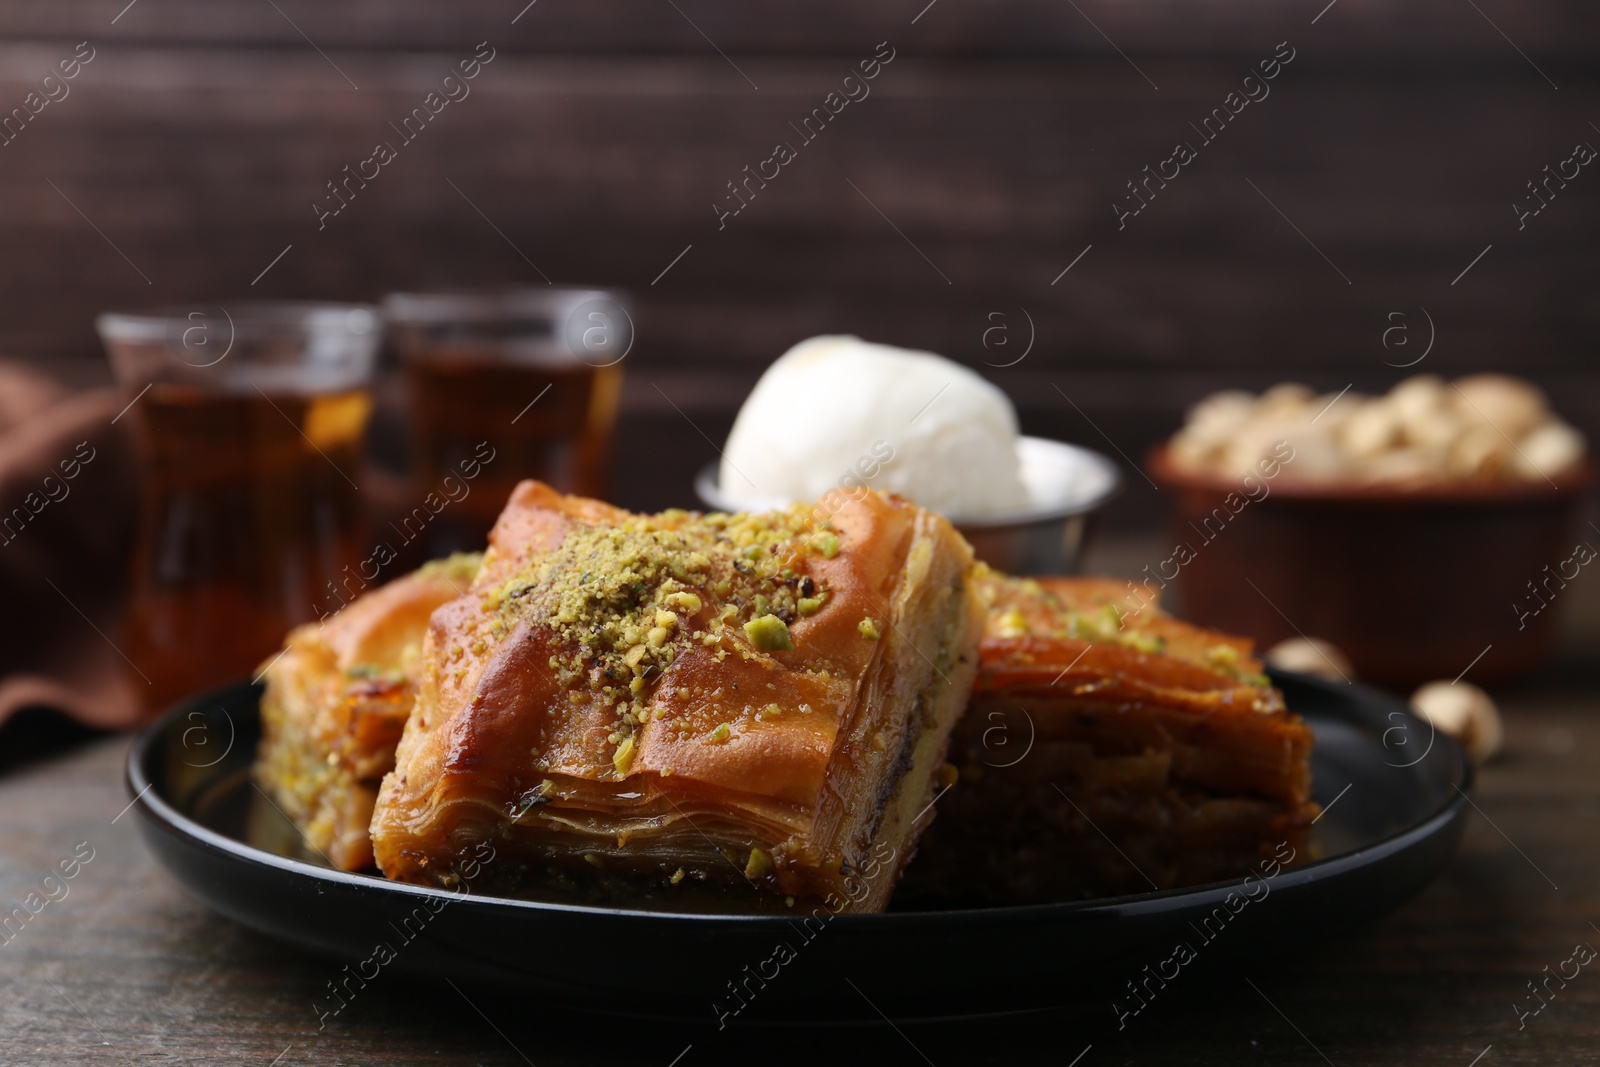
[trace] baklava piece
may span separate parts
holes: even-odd
[[[359,597],[325,621],[302,626],[289,633],[284,651],[266,666],[261,704],[262,736],[254,772],[257,783],[300,832],[308,852],[344,870],[371,869],[374,860],[368,831],[380,781],[393,766],[395,750],[414,701],[413,678],[432,610],[466,592],[478,570],[482,556],[462,554],[435,563]]]
[[[469,595],[434,613],[423,654],[417,700],[373,816],[372,835],[379,867],[390,878],[551,899],[689,910],[758,911],[825,904],[834,910],[881,911],[926,822],[949,736],[969,694],[984,619],[970,580],[971,549],[946,521],[899,499],[865,492],[826,516],[805,506],[764,514],[631,513],[525,481],[515,491],[492,532],[485,563]],[[494,861],[474,864],[487,842]]]
[[[1027,902],[1147,891],[1245,877],[1284,843],[1303,860],[1315,805],[1310,801],[1312,732],[1269,683],[1247,640],[1188,625],[1160,612],[1153,600],[1125,593],[1126,583],[1080,579],[1016,579],[985,570],[976,581],[989,615],[971,705],[951,745],[960,780],[938,803],[939,816],[907,878],[907,894],[922,901]]]

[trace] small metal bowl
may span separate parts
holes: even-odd
[[[950,519],[972,545],[978,558],[996,569],[1013,574],[1064,574],[1076,572],[1092,518],[1121,488],[1122,478],[1115,463],[1099,453],[1078,446],[1036,437],[1019,437],[1017,444],[1021,478],[1036,506],[1028,511],[969,519],[950,515]],[[701,469],[695,479],[696,494],[707,507],[721,511],[755,510],[785,505],[786,501],[737,501],[723,494],[719,486],[719,464],[713,461]]]

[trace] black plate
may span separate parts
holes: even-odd
[[[145,838],[160,861],[198,899],[240,923],[336,959],[368,979],[384,969],[469,982],[560,1003],[632,1014],[739,1019],[877,1017],[876,1010],[903,1019],[999,1014],[1123,996],[1127,982],[1155,970],[1170,971],[1178,942],[1207,960],[1298,949],[1350,924],[1386,913],[1416,893],[1446,865],[1458,844],[1472,773],[1459,746],[1386,696],[1367,689],[1278,672],[1273,678],[1317,735],[1313,764],[1316,798],[1327,811],[1313,830],[1321,858],[1268,877],[1121,897],[1040,905],[815,917],[693,915],[592,908],[458,894],[334,870],[262,848],[278,833],[288,853],[294,833],[250,784],[249,769],[259,732],[258,687],[239,684],[178,706],[144,732],[131,750],[126,776]]]

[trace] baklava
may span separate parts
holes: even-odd
[[[344,870],[371,869],[373,856],[368,830],[379,783],[394,764],[394,753],[414,700],[414,678],[432,610],[467,592],[482,560],[480,555],[462,554],[429,564],[417,571],[359,597],[325,621],[302,626],[289,633],[284,651],[269,662],[263,674],[265,689],[261,700],[262,736],[254,773],[259,787],[299,830],[305,850]]]
[[[524,481],[496,522],[482,569],[467,595],[434,612],[419,666],[416,703],[372,818],[377,865],[392,879],[573,901],[695,910],[755,911],[824,905],[836,910],[881,911],[924,826],[953,725],[969,697],[984,620],[971,580],[971,549],[947,521],[897,498],[863,490],[826,515],[806,505],[763,514],[665,513],[645,517]],[[495,860],[476,864],[485,842]]]
[[[970,707],[951,745],[959,780],[937,803],[939,815],[907,877],[907,896],[921,902],[1019,903],[1146,891],[1243,877],[1282,846],[1303,860],[1315,805],[1310,801],[1312,732],[1269,683],[1247,640],[1185,624],[1162,613],[1152,598],[1125,582],[1083,579],[1018,579],[985,570],[975,579],[989,616]]]

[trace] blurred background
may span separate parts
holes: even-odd
[[[1422,335],[1424,307],[1438,330],[1424,369],[1448,376],[1492,367],[1533,378],[1592,440],[1600,435],[1597,197],[1586,172],[1520,231],[1513,205],[1600,122],[1592,53],[1600,12],[1576,0],[1375,2],[1049,3],[1027,0],[781,4],[763,1],[485,3],[150,0],[78,3],[14,0],[0,24],[0,101],[8,110],[84,39],[97,56],[0,154],[0,351],[80,384],[109,378],[92,317],[104,309],[248,295],[371,301],[392,290],[465,283],[584,283],[632,290],[639,332],[622,400],[615,497],[630,508],[690,503],[692,471],[715,453],[685,415],[718,444],[764,365],[806,335],[836,331],[939,352],[982,370],[1018,403],[1025,430],[1138,456],[1207,391],[1301,379],[1320,389],[1382,389],[1404,375],[1381,342],[1396,310]],[[713,206],[849,73],[886,40],[897,58],[747,208],[720,229]],[[313,207],[353,167],[481,41],[495,52],[463,101],[451,104],[321,231]],[[1146,165],[1154,167],[1283,40],[1296,59],[1122,231],[1112,210]],[[1136,476],[1111,518],[1121,525],[1155,522],[1156,498]]]
[[[387,292],[467,285],[587,284],[630,293],[637,337],[625,364],[611,475],[615,502],[636,509],[694,504],[693,472],[716,455],[740,403],[768,363],[801,338],[831,331],[941,353],[979,370],[1017,403],[1024,432],[1084,444],[1123,464],[1126,488],[1104,516],[1102,530],[1146,540],[1101,568],[1136,570],[1155,548],[1168,503],[1133,464],[1180,424],[1185,408],[1216,389],[1302,380],[1318,391],[1382,391],[1409,374],[1503,370],[1533,380],[1590,440],[1600,439],[1597,175],[1541,186],[1549,202],[1533,216],[1534,188],[1580,144],[1600,142],[1600,90],[1591,58],[1600,12],[1576,0],[1216,1],[1210,3],[1007,0],[779,4],[763,0],[355,2],[152,0],[12,1],[0,21],[0,326],[0,356],[28,369],[2,392],[9,426],[112,379],[93,321],[99,311],[248,297],[378,302]],[[81,416],[107,448],[77,490],[97,523],[56,508],[23,552],[115,555],[127,545],[131,464],[99,410]],[[407,465],[404,403],[391,351],[380,371],[369,441],[375,492]],[[863,59],[891,56],[869,88],[808,141],[797,128]],[[1263,59],[1293,57],[1214,140],[1198,127]],[[52,613],[104,589],[103,573],[43,586],[22,566],[21,595]],[[461,62],[483,60],[468,89],[408,135],[398,128]],[[1182,141],[1199,153],[1137,213],[1130,188]],[[785,141],[799,153],[745,203],[730,192]],[[385,141],[399,148],[345,203],[329,193]],[[14,664],[35,654],[39,625],[10,623]],[[82,67],[38,102],[41,78],[75,55]],[[0,491],[20,498],[33,482],[6,475]]]

